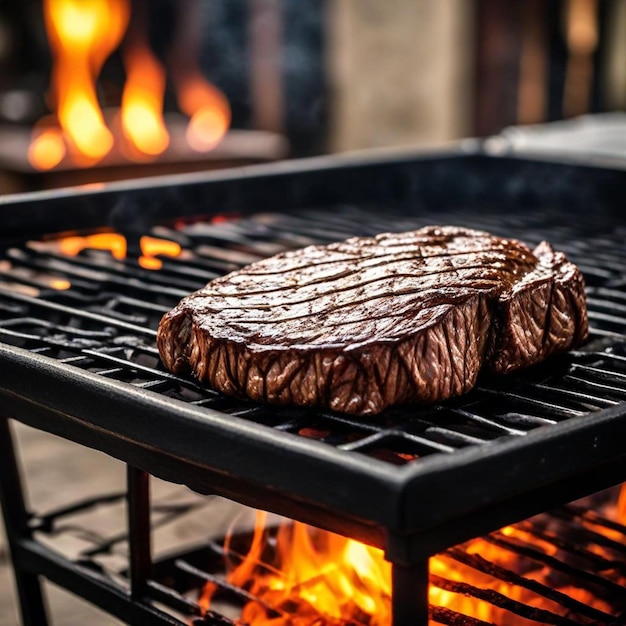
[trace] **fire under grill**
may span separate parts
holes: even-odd
[[[482,610],[475,613],[492,616],[489,620],[466,616],[434,601],[428,613],[433,623],[455,626],[486,626],[492,624],[521,623],[566,626],[585,624],[616,626],[626,615],[626,600],[623,593],[626,574],[626,527],[614,520],[615,510],[603,516],[580,505],[569,505],[448,549],[436,557],[435,573],[431,573],[430,581],[435,599],[454,597],[466,609],[482,605]],[[221,613],[237,613],[250,601],[263,602],[246,590],[228,583],[224,578],[225,556],[222,541],[212,541],[156,562],[145,589],[146,597],[169,608],[184,621],[153,621],[170,624],[186,623],[195,626],[234,626],[235,620]],[[78,567],[102,583],[123,588],[130,583],[129,571],[123,567],[113,575],[105,564],[113,558],[120,563],[127,563],[127,534],[100,534],[76,521],[95,507],[115,506],[124,501],[126,493],[96,497],[32,519],[31,526],[35,533],[57,541],[63,533],[83,536],[85,545],[77,561]],[[182,501],[172,504],[155,502],[153,509],[153,526],[170,523],[174,517],[199,512],[210,513],[211,502]],[[198,590],[208,583],[216,586],[216,610],[206,611],[198,599]],[[450,571],[476,578],[478,582],[472,584],[444,575]],[[233,543],[246,546],[250,536],[235,536]],[[289,616],[287,610],[278,609],[269,614],[274,618]],[[356,620],[348,623],[359,626],[368,622]],[[536,574],[547,570],[551,573],[540,578]]]
[[[624,610],[624,527],[608,517],[573,505],[523,522],[508,534],[503,527],[626,480],[626,247],[626,227],[617,215],[600,209],[609,170],[532,163],[536,197],[523,187],[525,163],[476,155],[420,161],[401,160],[370,164],[308,165],[300,170],[258,170],[250,176],[179,179],[152,189],[113,188],[111,193],[81,192],[19,201],[2,209],[24,212],[9,221],[10,236],[0,261],[0,346],[2,414],[110,454],[128,463],[129,531],[72,560],[39,543],[37,536],[53,532],[62,517],[93,506],[99,499],[45,515],[26,515],[6,418],[3,423],[1,481],[4,510],[26,624],[45,624],[37,580],[39,574],[77,592],[126,622],[139,624],[234,623],[212,609],[205,615],[190,590],[217,579],[220,594],[237,606],[247,593],[222,583],[223,557],[215,545],[156,564],[151,561],[148,474],[295,519],[380,547],[392,565],[393,626],[433,623],[488,624],[427,600],[427,584],[489,604],[539,624],[617,624]],[[534,244],[545,238],[579,265],[587,281],[591,336],[582,348],[503,379],[483,375],[472,393],[434,406],[398,408],[365,420],[319,411],[264,406],[224,396],[163,370],[154,343],[160,317],[184,296],[214,277],[271,254],[309,244],[446,223],[478,228]],[[438,555],[525,590],[518,598],[443,576],[427,566],[430,556]],[[536,583],[519,564],[512,570],[476,552],[471,542],[484,534],[483,541],[554,571],[553,578]],[[45,233],[68,230],[74,227],[114,225],[125,237],[126,255],[117,254],[116,237],[92,241],[54,237]],[[95,564],[95,556],[122,541],[129,542],[129,571],[112,579]],[[132,200],[142,218],[130,223],[119,219],[119,199]],[[585,589],[604,602],[600,609],[563,590]],[[536,609],[527,594],[545,596],[551,609]],[[612,191],[626,180],[617,170],[609,176]],[[56,228],[46,211],[61,211]],[[454,194],[444,188],[447,180],[456,180]]]

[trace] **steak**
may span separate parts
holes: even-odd
[[[436,402],[471,390],[483,366],[500,375],[537,363],[549,355],[577,346],[587,337],[588,329],[583,277],[578,268],[544,241],[532,251],[521,242],[469,229],[433,226],[410,232],[364,237],[282,253],[217,279],[187,297],[161,319],[157,339],[161,358],[168,369],[178,374],[190,374],[225,394],[245,396],[257,401],[323,408],[356,415],[373,415],[395,404]]]

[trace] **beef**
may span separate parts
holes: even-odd
[[[447,226],[354,239],[325,246],[314,246],[279,254],[217,279],[187,297],[161,320],[157,343],[165,366],[177,374],[191,374],[225,394],[245,396],[257,401],[323,408],[356,415],[373,415],[392,405],[442,400],[471,390],[482,366],[500,375],[541,361],[550,354],[577,346],[586,338],[588,330],[583,278],[578,268],[544,241],[532,251],[521,242],[471,230]]]

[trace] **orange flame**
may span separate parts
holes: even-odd
[[[69,151],[69,161],[81,167],[89,167],[100,161],[113,150],[114,157],[121,155],[132,160],[142,160],[155,157],[164,152],[170,144],[170,138],[163,116],[163,104],[166,82],[165,69],[150,49],[146,29],[146,6],[139,4],[130,22],[130,0],[44,0],[45,24],[54,58],[51,89],[56,107],[57,126],[53,128],[46,124],[46,130],[35,129],[28,153],[28,160],[33,167],[40,170],[50,170],[63,163]],[[227,131],[232,117],[227,98],[204,78],[191,52],[189,39],[183,29],[177,38],[181,63],[170,62],[180,107],[190,118],[186,132],[187,143],[194,151],[205,152],[215,147]],[[117,122],[109,129],[99,104],[96,89],[97,78],[107,58],[119,44],[128,27],[123,53],[126,75],[119,116],[112,117]],[[195,27],[197,22],[192,15],[182,21],[183,25]],[[189,13],[196,4],[183,5],[182,12]]]
[[[225,554],[231,563],[227,578],[229,583],[247,591],[254,599],[244,604],[239,623],[255,626],[335,626],[348,623],[363,626],[388,626],[391,622],[391,564],[385,560],[382,550],[298,523],[284,523],[272,532],[266,528],[266,514],[258,511],[255,529],[247,555],[238,555],[232,548],[232,536],[226,539]],[[482,573],[444,553],[430,559],[431,584],[429,590],[430,605],[441,607],[491,623],[515,626],[528,626],[528,621],[490,603],[465,594],[459,584],[467,583],[533,607],[563,615],[563,607],[522,587]],[[497,566],[517,571],[520,559],[515,554],[484,539],[475,539],[463,545],[464,554],[486,559]],[[522,525],[502,528],[500,534],[510,541],[533,541],[533,545],[548,555],[556,555],[556,546],[527,533]],[[603,611],[610,611],[610,606],[587,590],[567,585],[559,590],[573,598]],[[199,602],[203,610],[208,611],[218,587],[214,582],[205,586]],[[538,566],[522,575],[551,586],[548,569]],[[608,529],[593,528],[609,537]]]
[[[121,40],[129,19],[129,0],[45,0],[44,11],[47,29],[55,60],[52,81],[56,98],[59,123],[64,132],[76,159],[92,163],[96,162],[105,156],[113,147],[113,136],[105,124],[96,93],[95,81],[105,61]]]
[[[63,134],[60,128],[51,127],[40,131],[33,132],[33,139],[29,147],[28,154],[28,159],[31,164],[38,169],[45,170],[50,170],[57,166],[63,159],[66,153],[66,146]]]
[[[140,153],[150,156],[158,156],[169,146],[169,135],[163,119],[163,100],[166,82],[164,69],[151,50],[148,42],[146,13],[144,5],[139,5],[139,11],[133,16],[125,43],[124,58],[127,78],[122,97],[121,110],[121,119],[124,136]]]
[[[61,253],[71,256],[77,256],[81,251],[89,249],[109,251],[114,258],[120,260],[127,257],[127,241],[123,235],[116,233],[99,233],[94,235],[82,236],[73,236],[62,238],[58,244]],[[140,239],[140,248],[143,255],[138,259],[139,265],[146,269],[159,270],[163,264],[159,256],[177,257],[182,253],[181,245],[173,241],[143,235]]]
[[[230,107],[226,98],[222,92],[212,85],[197,71],[180,78],[177,82],[178,92],[178,101],[180,109],[191,118],[188,125],[186,135],[188,144],[195,150],[199,152],[209,151],[216,146],[223,137],[228,129],[231,119]]]
[[[162,112],[165,86],[165,74],[163,68],[147,47],[129,51],[125,56],[125,61],[127,69],[127,81],[123,92],[121,114],[123,132],[127,139],[132,142],[135,148],[146,155],[155,156],[162,153],[169,146],[169,135],[164,123]]]
[[[205,79],[198,63],[202,34],[201,28],[202,18],[200,3],[190,0],[179,0],[178,5],[180,9],[178,24],[173,36],[173,43],[168,54],[169,64],[180,110],[190,117],[186,133],[187,144],[193,149],[199,152],[205,152],[215,147],[226,133],[231,121],[231,111],[227,99],[221,91]]]

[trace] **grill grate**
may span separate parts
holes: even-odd
[[[0,264],[0,339],[4,342],[116,380],[261,424],[392,464],[403,465],[432,454],[453,452],[462,447],[483,445],[503,436],[521,437],[536,428],[587,415],[626,401],[626,252],[623,247],[625,231],[599,232],[589,224],[563,225],[558,213],[551,219],[550,211],[505,217],[496,212],[468,217],[460,210],[415,216],[340,206],[335,211],[304,211],[282,214],[260,214],[244,218],[182,225],[176,230],[156,226],[150,234],[180,242],[184,251],[180,258],[164,258],[160,271],[142,269],[134,259],[115,260],[107,252],[88,250],[72,258],[60,252],[56,241],[33,242],[7,250]],[[154,343],[154,332],[161,316],[185,295],[213,277],[273,253],[311,243],[334,241],[357,234],[369,235],[388,230],[412,229],[430,223],[452,223],[488,229],[497,234],[517,237],[531,245],[546,237],[582,268],[588,284],[591,339],[584,349],[554,358],[542,366],[504,378],[482,376],[476,389],[463,397],[430,407],[394,409],[366,423],[326,412],[269,408],[225,397],[162,370]]]

